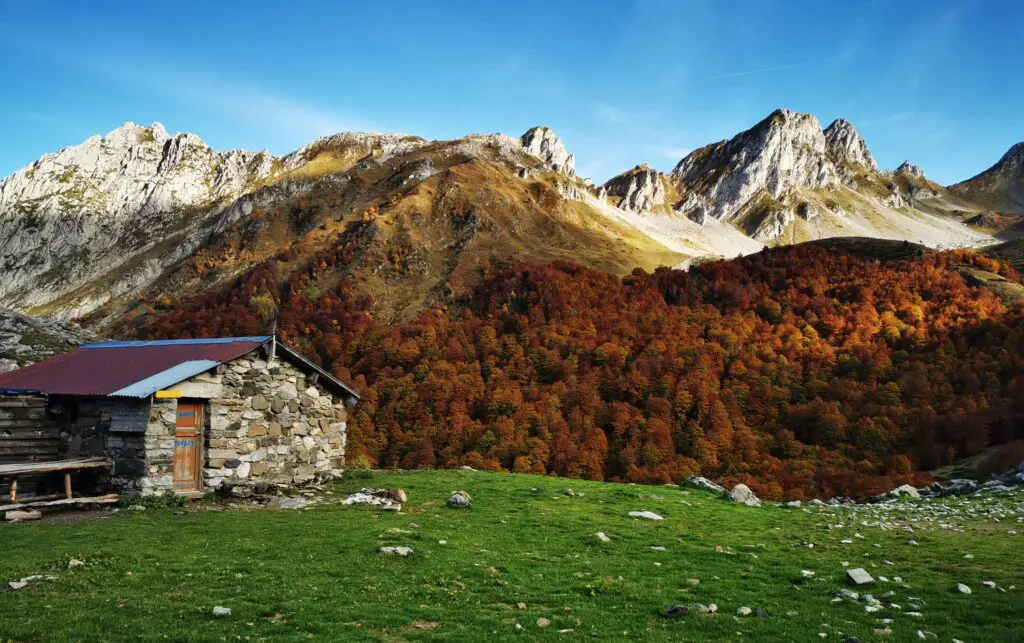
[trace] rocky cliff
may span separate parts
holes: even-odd
[[[101,137],[96,135],[81,144],[48,155],[0,182],[0,294],[0,305],[45,309],[48,303],[87,283],[102,279],[106,293],[116,293],[155,276],[162,268],[190,254],[198,244],[197,236],[217,205],[229,202],[271,175],[273,159],[268,153],[214,152],[197,137],[188,133],[170,136],[158,122],[148,128],[129,123]],[[129,269],[111,274],[111,267],[123,267],[134,258],[142,259]],[[96,301],[87,301],[71,312],[86,312]],[[144,252],[159,247],[159,251],[143,259]]]
[[[826,137],[816,117],[779,109],[753,127],[730,140],[717,143],[696,150],[680,161],[672,172],[673,179],[686,198],[679,211],[698,221],[706,216],[721,220],[730,220],[762,190],[777,198],[794,189],[831,187],[839,183],[839,175],[833,162],[828,158]]]
[[[666,194],[665,182],[661,173],[654,170],[645,163],[614,177],[603,185],[603,194],[613,199],[618,207],[625,210],[637,213],[651,211],[657,207],[665,204]]]
[[[169,135],[159,123],[147,128],[131,124],[44,157],[0,183],[0,306],[65,318],[105,320],[129,310],[144,310],[224,284],[270,258],[330,251],[343,238],[349,249],[345,276],[374,298],[376,313],[398,318],[410,316],[426,304],[463,294],[495,264],[563,259],[616,273],[662,265],[684,265],[699,257],[745,254],[775,244],[838,236],[870,236],[913,241],[934,247],[978,245],[989,239],[960,222],[982,209],[932,183],[907,163],[894,173],[880,172],[863,138],[848,121],[838,119],[823,130],[815,116],[778,109],[751,129],[688,154],[669,175],[641,164],[597,187],[576,175],[573,156],[552,129],[536,126],[517,138],[496,134],[475,134],[449,141],[431,141],[403,134],[345,133],[324,137],[280,158],[265,152],[214,152],[193,134]],[[1003,186],[1020,179],[1020,145],[975,183]]]

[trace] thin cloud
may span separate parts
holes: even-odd
[[[148,69],[114,66],[106,66],[100,72],[116,80],[130,84],[144,91],[152,92],[191,106],[244,122],[248,125],[274,129],[292,138],[304,141],[318,136],[345,131],[372,131],[378,129],[370,124],[310,103],[279,95],[259,87],[230,81],[223,81],[202,72],[175,70]]]
[[[782,71],[832,62],[848,59],[850,55],[848,52],[840,55],[797,62],[789,64],[746,70],[728,73],[707,77],[703,80],[708,81],[740,77]]]

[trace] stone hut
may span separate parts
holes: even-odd
[[[98,482],[123,493],[196,495],[225,488],[239,495],[280,485],[299,485],[341,475],[345,462],[347,407],[357,403],[358,393],[272,336],[132,342],[101,342],[84,344],[77,350],[0,376],[0,395],[43,398],[47,412],[38,414],[52,434],[55,423],[60,434],[54,457],[102,456],[112,461],[109,478]]]

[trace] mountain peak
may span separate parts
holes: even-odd
[[[1019,164],[1024,163],[1024,142],[1020,142],[1012,146],[1001,158],[997,165],[1002,165],[1008,163],[1014,163]]]
[[[864,140],[850,122],[841,118],[832,122],[824,131],[828,153],[832,160],[841,166],[856,165],[872,171],[877,170],[877,165]]]
[[[719,219],[730,219],[750,203],[757,192],[766,191],[775,198],[795,189],[831,187],[839,182],[836,169],[827,152],[827,141],[817,118],[812,115],[779,108],[750,129],[730,139],[695,150],[682,160],[671,173],[681,194],[690,194],[679,211],[694,220],[702,220],[707,216]]]
[[[661,173],[653,169],[646,162],[614,177],[604,184],[603,189],[608,196],[619,198],[618,205],[623,210],[635,212],[645,212],[665,203],[666,192]]]
[[[524,151],[541,159],[551,169],[565,174],[571,177],[575,176],[575,160],[573,155],[569,154],[563,142],[550,128],[542,126],[535,126],[524,133],[520,138]]]
[[[919,178],[925,178],[925,174],[920,167],[912,163],[908,160],[906,160],[896,168],[896,174],[904,174]]]

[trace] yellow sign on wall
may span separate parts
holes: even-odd
[[[158,399],[180,398],[182,394],[178,391],[170,390],[165,390],[161,391],[157,391],[154,396]]]

